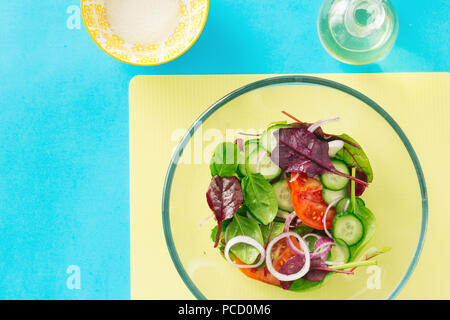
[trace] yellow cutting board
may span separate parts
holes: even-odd
[[[177,129],[187,129],[206,108],[231,91],[243,85],[272,75],[206,75],[202,76],[137,76],[130,83],[130,204],[131,248],[131,299],[190,299],[194,298],[178,275],[169,255],[164,238],[161,215],[161,201],[164,178],[172,152],[181,137],[176,134]],[[384,74],[322,74],[317,76],[339,82],[362,92],[383,107],[397,122],[408,137],[417,154],[423,168],[429,195],[429,220],[424,249],[413,275],[399,295],[397,299],[450,299],[450,277],[446,274],[450,263],[450,207],[448,197],[450,174],[449,160],[450,156],[450,73],[418,73]]]

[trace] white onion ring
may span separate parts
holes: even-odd
[[[324,215],[322,222],[323,222],[324,230],[328,237],[332,239],[333,239],[332,235],[330,233],[327,229],[326,225],[326,221],[327,215],[329,211],[336,203],[340,201],[343,197],[339,197],[330,202],[330,203],[327,208]]]
[[[287,232],[289,231],[289,227],[292,221],[296,214],[294,210],[286,219],[285,224],[283,230],[283,232]],[[299,255],[303,255],[304,253],[297,248],[292,242],[290,238],[289,239],[288,237],[287,242],[289,248],[294,254]],[[309,252],[309,249],[308,250]]]
[[[327,123],[332,122],[338,121],[341,119],[337,117],[337,118],[328,119],[320,120],[316,122],[315,123],[308,127],[308,131],[312,133],[318,128],[322,125]]]
[[[314,253],[319,253],[324,249],[335,244],[334,242],[326,242],[328,243],[324,243],[318,247],[314,250]]]
[[[289,181],[291,183],[295,181],[295,179],[296,181],[299,175],[299,173],[294,173],[296,174],[292,177],[291,178]]]
[[[282,281],[293,281],[303,277],[310,269],[310,255],[308,246],[304,240],[297,233],[291,232],[285,232],[275,237],[275,238],[270,241],[267,247],[266,254],[266,266],[269,272],[279,280]],[[271,253],[273,245],[282,239],[287,237],[289,239],[290,236],[293,236],[297,238],[304,253],[305,261],[304,265],[300,271],[294,274],[288,275],[282,274],[275,270],[272,263]]]
[[[233,265],[239,268],[255,268],[259,266],[264,262],[265,256],[265,250],[263,246],[253,238],[246,236],[236,236],[228,241],[225,248],[224,253],[226,260],[232,264]],[[231,259],[229,255],[230,248],[236,244],[238,244],[239,243],[245,243],[254,247],[260,251],[260,257],[259,261],[255,264],[249,265],[245,264],[243,265],[234,263]]]

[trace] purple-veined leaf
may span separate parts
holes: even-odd
[[[206,194],[208,204],[215,216],[218,223],[218,230],[214,247],[217,247],[222,227],[222,222],[232,218],[242,204],[243,200],[243,195],[240,181],[235,177],[222,177],[215,175],[212,179]]]

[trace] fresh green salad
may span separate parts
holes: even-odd
[[[333,274],[353,274],[355,268],[376,264],[373,258],[389,249],[376,250],[361,257],[361,252],[375,233],[376,222],[374,214],[369,210],[361,196],[374,178],[369,159],[363,149],[356,140],[346,134],[336,135],[323,132],[322,126],[339,118],[322,120],[312,124],[300,121],[287,113],[282,112],[296,122],[290,123],[284,121],[271,123],[261,134],[253,135],[242,133],[246,140],[240,138],[232,142],[223,142],[217,146],[210,162],[212,179],[206,194],[208,204],[217,220],[217,225],[212,229],[211,238],[217,248],[227,261],[238,268],[248,277],[272,285],[281,286],[284,290],[303,291],[319,287]]]

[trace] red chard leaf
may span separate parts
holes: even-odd
[[[358,179],[345,174],[337,170],[334,167],[328,154],[328,143],[320,139],[314,134],[301,127],[298,128],[284,128],[280,129],[274,133],[278,143],[271,155],[272,160],[281,168],[287,172],[292,172],[305,173],[311,177],[325,173],[331,173],[339,175],[355,181],[366,186],[367,182]]]
[[[303,276],[303,279],[313,282],[317,282],[323,280],[327,273],[331,272],[338,273],[353,274],[349,271],[338,270],[332,269],[327,266],[325,262],[325,257],[317,256],[310,259],[310,268],[308,272]],[[303,268],[305,261],[305,257],[300,255],[295,256],[290,258],[284,263],[280,269],[280,273],[288,275],[297,273]],[[288,290],[290,287],[293,281],[280,281],[280,284],[283,289]]]
[[[355,196],[359,197],[360,196],[363,194],[366,188],[366,186],[359,183],[356,183],[355,186]],[[357,168],[356,167],[356,172],[355,177],[366,182],[368,181],[367,175],[362,171]],[[351,187],[349,182],[348,187],[348,191],[350,195],[351,192],[350,187]],[[351,171],[351,166],[350,169]]]
[[[215,216],[218,223],[218,230],[214,247],[217,247],[220,236],[220,232],[222,228],[222,222],[225,220],[231,219],[241,206],[243,201],[243,195],[240,181],[235,177],[222,177],[215,175],[212,179],[206,194],[208,204]]]

